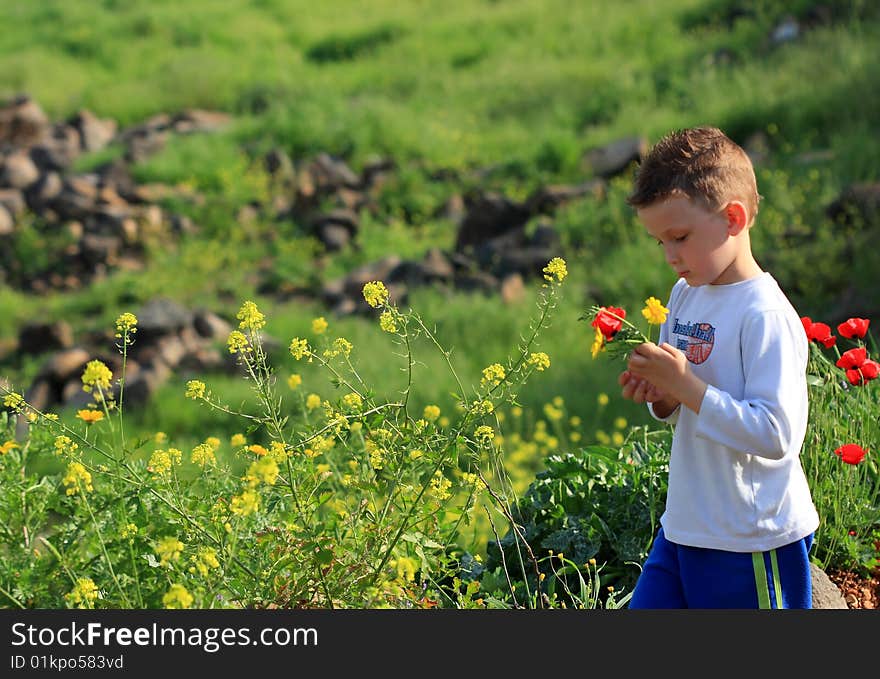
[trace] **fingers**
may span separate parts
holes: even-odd
[[[625,381],[623,380],[624,374],[621,374],[622,388],[622,397],[640,404],[646,402],[648,391],[651,387],[650,383],[635,376],[630,374]]]

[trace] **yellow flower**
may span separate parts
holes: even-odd
[[[166,433],[161,431],[157,431],[154,436],[155,443],[159,444],[163,444],[167,442],[168,438]]]
[[[108,367],[102,362],[96,359],[87,363],[82,376],[83,390],[90,393],[95,386],[101,391],[109,389],[112,377],[112,373]]]
[[[247,443],[246,437],[240,433],[236,433],[231,437],[230,442],[231,447],[240,447],[246,445]]]
[[[179,464],[182,456],[181,451],[175,448],[171,448],[167,450],[159,449],[154,451],[151,456],[147,466],[147,470],[162,477],[169,473],[175,463]]]
[[[205,443],[209,444],[215,451],[220,448],[221,442],[219,438],[212,436],[206,438]]]
[[[365,284],[362,291],[364,298],[371,307],[376,308],[387,303],[390,294],[382,281],[373,281]]]
[[[534,366],[537,371],[542,371],[550,367],[550,360],[548,355],[543,352],[537,352],[530,355],[527,361],[528,364]]]
[[[22,396],[17,393],[13,392],[5,395],[3,402],[4,407],[12,409],[14,411],[19,411],[25,406],[25,402]]]
[[[652,296],[645,301],[646,306],[642,309],[642,313],[650,325],[658,325],[665,322],[669,309],[663,306],[660,300]]]
[[[4,444],[0,445],[0,455],[5,455],[11,451],[12,449],[19,448],[19,445],[15,441],[11,440],[7,440]]]
[[[294,390],[298,388],[302,383],[302,379],[301,375],[297,374],[291,374],[288,379],[287,383],[290,389]]]
[[[241,495],[233,496],[231,500],[230,507],[233,514],[247,516],[257,511],[260,505],[260,496],[255,490],[244,490]]]
[[[555,257],[550,260],[547,266],[543,269],[544,277],[547,281],[561,283],[567,275],[567,269],[565,261],[561,258]]]
[[[611,438],[613,445],[617,446],[621,446],[624,442],[624,436],[618,431],[614,431]]]
[[[65,454],[73,456],[78,448],[78,445],[65,435],[60,435],[56,437],[54,442],[55,454],[60,456]]]
[[[161,538],[155,546],[155,551],[160,559],[160,565],[166,565],[180,558],[181,552],[184,548],[184,544],[178,538],[171,536]]]
[[[438,419],[441,413],[440,408],[436,405],[426,405],[423,411],[423,417],[426,421],[432,422]]]
[[[608,445],[611,441],[611,439],[605,431],[601,430],[597,430],[595,435],[598,442],[604,445]]]
[[[362,407],[362,399],[359,394],[353,392],[344,396],[342,400],[346,407],[352,410],[360,410]]]
[[[591,355],[593,359],[597,358],[598,354],[604,349],[605,339],[603,334],[599,328],[595,328],[595,333],[593,342],[591,346]]]
[[[134,314],[126,312],[117,317],[116,322],[116,337],[119,338],[125,337],[126,341],[128,341],[128,335],[133,335],[137,330],[136,325],[138,321]]]
[[[609,401],[609,396],[605,393],[599,393],[597,397],[597,402],[600,407],[604,407],[608,405]]]
[[[245,301],[238,312],[236,318],[240,321],[239,328],[243,329],[256,330],[262,328],[265,324],[265,317],[258,309],[256,305],[253,301]]]
[[[319,395],[313,393],[308,395],[306,399],[306,408],[310,411],[315,409],[321,405],[321,399]]]
[[[628,424],[626,418],[620,416],[614,419],[614,427],[618,429],[622,429],[626,428],[627,424]]]
[[[204,398],[206,391],[206,387],[205,383],[199,380],[189,380],[186,385],[185,397],[193,399]]]
[[[235,330],[228,335],[227,344],[229,352],[234,354],[240,351],[244,353],[252,351],[247,338],[242,332]]]
[[[384,331],[390,333],[394,333],[398,330],[393,313],[387,310],[380,315],[380,328]]]
[[[294,338],[290,343],[289,350],[292,355],[296,360],[300,360],[304,357],[310,356],[311,353],[307,339]]]
[[[497,363],[493,363],[482,371],[483,376],[481,380],[481,385],[485,387],[486,385],[497,386],[506,376],[506,372],[503,366]]]
[[[249,486],[255,487],[261,483],[269,485],[273,485],[277,479],[279,472],[279,468],[275,460],[272,456],[266,455],[251,464],[244,478]]]
[[[168,591],[163,597],[163,604],[166,609],[188,609],[192,604],[194,600],[193,596],[189,593],[183,585],[177,584],[173,584]]]
[[[191,570],[197,570],[203,577],[208,575],[210,569],[216,569],[221,566],[216,556],[216,552],[213,548],[205,547],[200,547],[197,554],[190,557],[191,562],[195,565]]]
[[[481,425],[475,430],[474,435],[479,443],[488,444],[495,436],[494,430],[491,426],[485,425]]]
[[[449,498],[452,496],[448,489],[452,486],[452,482],[444,476],[440,470],[438,469],[432,478],[430,484],[430,491],[437,500],[444,500]]]
[[[311,324],[312,330],[315,334],[322,334],[326,331],[328,327],[328,323],[324,316],[313,319]]]
[[[72,605],[78,608],[93,608],[93,602],[99,598],[99,590],[91,578],[77,578],[76,583],[71,591],[65,595],[65,599]]]
[[[89,492],[94,491],[91,482],[92,478],[90,473],[86,469],[80,462],[72,462],[68,464],[66,474],[62,480],[63,484],[68,487],[66,491],[66,495],[73,495],[79,492]]]
[[[76,417],[82,420],[88,425],[98,422],[104,418],[104,413],[100,411],[91,409],[83,409],[77,411]]]
[[[195,446],[191,454],[191,460],[193,463],[203,467],[210,465],[216,464],[216,459],[214,449],[211,444],[206,442]]]
[[[513,406],[511,409],[511,415],[516,418],[518,418],[522,416],[523,412],[522,408],[519,406]]]

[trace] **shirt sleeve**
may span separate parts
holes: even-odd
[[[741,338],[741,351],[744,381],[743,398],[738,399],[711,385],[707,389],[697,417],[696,435],[727,447],[769,459],[780,460],[793,448],[800,449],[806,427],[807,411],[806,365],[808,349],[802,327],[794,328],[791,320],[784,311],[766,311],[753,315],[744,322]]]
[[[676,424],[681,407],[680,404],[665,418],[660,417],[654,412],[653,404],[649,402],[646,404],[650,415],[655,419],[672,425]],[[675,285],[670,293],[669,299],[666,306],[670,309],[667,319],[673,317],[672,309],[674,301],[677,297],[677,291],[680,284],[684,282],[681,278],[677,285]],[[668,321],[660,325],[659,337],[657,342],[658,346],[669,341]]]

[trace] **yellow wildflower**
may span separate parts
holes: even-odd
[[[438,419],[441,413],[441,411],[439,407],[435,405],[426,405],[423,411],[423,418],[428,421],[432,422]]]
[[[260,496],[255,490],[244,490],[241,495],[233,496],[231,500],[230,507],[233,514],[247,516],[257,511],[260,505]]]
[[[313,319],[311,324],[312,330],[315,334],[322,334],[326,331],[328,327],[328,323],[324,316]]]
[[[619,429],[623,429],[627,427],[627,419],[621,416],[618,416],[613,423],[615,428]]]
[[[66,454],[71,456],[78,450],[78,445],[65,435],[60,435],[55,437],[54,446],[56,455],[62,455]]]
[[[62,480],[63,484],[68,487],[66,491],[66,495],[73,495],[79,492],[89,492],[93,491],[91,474],[86,469],[84,465],[79,462],[69,462],[66,473]]]
[[[154,451],[151,456],[147,466],[147,470],[162,477],[169,473],[175,463],[179,464],[181,460],[182,452],[174,447],[167,450],[159,449]]]
[[[137,330],[136,325],[138,320],[134,314],[126,312],[117,317],[116,322],[116,338],[125,338],[128,342],[128,335],[135,334]]]
[[[550,260],[547,266],[543,269],[544,277],[547,281],[561,283],[567,275],[567,271],[566,262],[561,258],[555,257]]]
[[[611,439],[614,446],[621,446],[624,442],[624,436],[618,430],[612,433]]]
[[[265,325],[265,317],[258,309],[256,305],[253,301],[245,301],[238,312],[236,318],[240,321],[239,328],[242,329],[257,330],[261,328]]]
[[[270,454],[260,458],[251,464],[244,478],[250,487],[255,487],[261,483],[269,485],[273,485],[277,479],[279,472],[279,468],[274,458]]]
[[[442,472],[438,469],[432,478],[430,484],[430,491],[437,500],[445,500],[451,497],[449,490],[453,483],[443,475]]]
[[[321,399],[319,395],[313,393],[308,395],[306,399],[306,408],[310,411],[315,409],[319,407],[321,403]]]
[[[215,449],[211,444],[206,442],[195,446],[191,454],[191,462],[202,467],[216,464]]]
[[[609,396],[605,393],[599,393],[597,397],[597,402],[600,407],[604,407],[608,405],[609,401]]]
[[[364,298],[371,307],[376,308],[387,303],[390,294],[382,281],[373,281],[365,284],[362,291]]]
[[[93,580],[89,578],[78,578],[73,588],[65,597],[68,603],[78,608],[93,608],[94,601],[98,599],[99,595],[99,591]]]
[[[185,545],[177,538],[170,535],[159,540],[155,547],[155,551],[160,560],[160,565],[166,565],[173,561],[176,561],[180,556]]]
[[[13,392],[5,395],[3,402],[4,407],[8,408],[14,411],[19,411],[23,409],[25,402],[22,396],[17,393]]]
[[[209,444],[215,451],[220,448],[221,442],[219,438],[212,436],[206,438],[205,443]]]
[[[130,543],[133,542],[133,538],[138,532],[138,527],[133,523],[129,523],[121,529],[120,533],[120,537],[124,540],[128,540]]]
[[[92,409],[83,409],[77,411],[76,417],[82,420],[88,425],[98,422],[104,418],[104,413],[100,411]]]
[[[293,390],[297,389],[302,383],[302,379],[301,375],[295,373],[290,375],[287,381],[289,388]]]
[[[206,387],[205,383],[199,380],[189,380],[186,385],[185,397],[193,399],[204,398],[206,391]]]
[[[290,453],[287,446],[283,442],[273,440],[270,445],[270,450],[268,453],[268,457],[280,464],[284,462],[288,459]]]
[[[268,454],[268,450],[261,445],[257,444],[252,445],[248,446],[248,451],[252,452],[258,456],[262,457]]]
[[[241,352],[246,353],[252,351],[247,338],[243,333],[237,330],[233,330],[229,335],[227,340],[227,344],[229,352],[235,354],[233,353]]]
[[[236,433],[231,437],[230,442],[231,447],[240,447],[246,445],[247,443],[246,437],[240,433]]]
[[[646,306],[642,309],[642,313],[650,325],[658,325],[664,323],[669,312],[669,309],[663,306],[660,300],[652,296],[645,301]]]
[[[488,444],[495,436],[494,430],[491,426],[485,425],[481,425],[475,430],[474,435],[479,443]]]
[[[380,328],[384,331],[390,333],[395,333],[398,329],[393,313],[386,309],[380,316]]]
[[[545,352],[538,352],[536,353],[531,353],[527,361],[528,365],[534,366],[537,371],[542,371],[550,367],[550,358]]]
[[[345,406],[351,410],[360,410],[363,404],[362,399],[360,395],[354,392],[344,395],[342,400]]]
[[[109,389],[112,376],[112,372],[104,363],[96,359],[87,363],[81,378],[83,383],[83,391],[90,392],[96,387],[101,391]]]
[[[481,380],[481,385],[485,387],[486,385],[497,386],[506,376],[506,372],[503,366],[498,363],[494,363],[482,370],[483,376]]]
[[[221,566],[216,556],[216,552],[213,548],[205,547],[199,547],[197,554],[190,557],[194,565],[194,569],[198,571],[203,577],[208,575],[210,569],[216,569]]]
[[[166,609],[189,609],[195,599],[193,597],[182,584],[173,584],[168,591],[163,597],[163,604]]]
[[[7,440],[4,444],[0,445],[0,455],[5,455],[15,448],[19,448],[19,445],[15,441],[11,440]]]
[[[311,353],[307,339],[301,339],[297,337],[292,340],[289,347],[289,351],[296,360],[300,360],[304,357],[309,357]]]
[[[155,443],[159,444],[163,444],[167,442],[168,438],[166,433],[161,431],[157,431],[154,436]]]

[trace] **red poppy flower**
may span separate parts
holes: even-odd
[[[834,451],[834,454],[840,457],[843,462],[852,465],[856,465],[860,463],[867,453],[866,450],[855,444],[845,444]]]
[[[836,343],[836,336],[832,335],[830,326],[823,323],[813,322],[809,317],[805,316],[800,318],[806,334],[809,341],[815,341],[821,343],[825,348],[829,348]]]
[[[612,340],[615,335],[619,332],[622,326],[622,319],[626,318],[626,313],[622,308],[608,307],[602,307],[591,323],[591,327],[598,328],[607,341]]]
[[[864,338],[867,332],[870,320],[861,318],[850,318],[837,326],[838,333],[842,336],[849,339],[860,338]]]
[[[857,369],[867,361],[867,352],[865,347],[856,347],[858,348],[851,349],[843,353],[836,363],[837,366],[846,370],[853,369]]]
[[[880,364],[872,360],[868,359],[860,366],[856,369],[850,369],[846,371],[848,381],[854,386],[861,386],[869,381],[877,378],[880,373]]]

